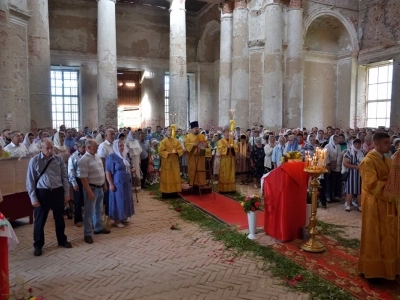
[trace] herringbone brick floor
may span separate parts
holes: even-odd
[[[210,234],[192,223],[182,221],[177,213],[162,202],[154,199],[144,190],[139,193],[139,203],[135,204],[136,214],[129,225],[124,228],[113,227],[110,235],[94,235],[94,243],[90,245],[83,242],[83,229],[74,226],[72,220],[66,220],[66,233],[75,248],[65,249],[57,246],[54,230],[54,223],[50,215],[45,229],[46,243],[42,257],[34,257],[32,245],[32,225],[26,224],[15,228],[20,243],[16,250],[10,253],[10,266],[11,278],[19,277],[26,282],[26,287],[32,287],[35,295],[42,295],[46,300],[61,299],[117,299],[121,300],[140,299],[148,300],[157,299],[216,299],[281,299],[308,299],[308,295],[288,291],[281,281],[275,279],[260,269],[261,263],[252,257],[234,257],[230,251],[224,250],[221,243],[213,240]],[[177,224],[180,230],[170,230],[172,224]]]

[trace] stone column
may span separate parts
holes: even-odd
[[[393,66],[392,85],[391,104],[390,127],[396,130],[396,131],[400,131],[400,56],[397,56],[399,57],[393,59]]]
[[[48,11],[48,0],[32,0],[28,1],[28,8],[31,13],[31,18],[29,22],[28,33],[29,49],[29,82],[30,104],[31,117],[32,127],[43,128],[48,127],[52,127],[52,112],[51,91],[50,72],[51,68],[50,55],[49,26]]]
[[[170,75],[169,110],[170,114],[176,114],[175,120],[176,124],[179,128],[188,128],[188,121],[196,121],[194,120],[188,120],[188,88],[187,69],[186,46],[186,19],[185,0],[169,0],[171,4],[170,5],[170,60],[169,77]],[[170,117],[171,125],[173,120]]]
[[[265,8],[265,29],[266,37],[264,51],[264,63],[263,86],[263,122],[264,128],[275,129],[280,129],[282,125],[282,87],[283,81],[282,76],[282,30],[283,26],[282,7],[279,1],[275,0],[275,2],[267,4]]]
[[[229,113],[228,113],[231,108],[231,82],[232,60],[232,49],[233,27],[232,19],[233,17],[233,0],[225,0],[221,6],[221,19],[220,42],[220,62],[219,85],[219,119],[217,124],[222,125],[229,124]]]
[[[98,75],[97,83],[98,97],[98,125],[108,125],[117,126],[118,122],[118,98],[117,75],[116,39],[116,25],[115,6],[116,0],[98,0],[98,39],[97,43],[98,61],[97,69]]]
[[[303,43],[303,30],[302,26],[303,18],[302,0],[290,0],[289,7],[287,14],[287,34],[288,44],[286,52],[286,72],[285,91],[283,124],[285,127],[292,128],[302,127],[302,109],[303,105],[302,101],[303,95],[302,51]]]
[[[232,59],[232,75],[231,98],[231,108],[235,110],[235,118],[237,126],[243,128],[247,128],[251,119],[249,115],[249,61],[248,38],[249,33],[248,26],[248,15],[247,0],[234,0],[233,21]],[[228,124],[220,124],[223,125],[230,125]]]

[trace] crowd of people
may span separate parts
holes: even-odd
[[[236,183],[240,185],[252,184],[255,189],[259,189],[262,176],[280,166],[284,155],[292,151],[299,151],[304,158],[306,153],[311,156],[317,148],[325,148],[327,152],[326,164],[328,172],[320,178],[321,190],[319,194],[319,206],[325,209],[330,202],[345,200],[344,210],[349,211],[354,207],[361,212],[362,175],[365,170],[360,169],[369,152],[376,151],[377,136],[384,134],[390,146],[380,154],[387,162],[400,146],[400,138],[393,130],[360,128],[342,130],[329,126],[325,129],[313,128],[282,129],[278,132],[266,129],[261,125],[244,130],[238,127],[232,132],[227,128],[201,128],[197,122],[192,122],[188,131],[173,126],[165,128],[157,126],[154,132],[150,127],[144,129],[118,128],[100,126],[98,130],[91,130],[87,127],[82,131],[62,126],[57,130],[40,130],[37,134],[30,132],[24,134],[18,131],[4,130],[0,139],[0,160],[15,157],[34,156],[30,161],[27,173],[27,188],[34,210],[34,256],[40,256],[45,242],[44,228],[49,210],[53,211],[58,245],[68,248],[72,247],[65,234],[64,203],[73,200],[74,206],[74,224],[79,227],[83,226],[84,241],[90,244],[94,242],[92,234],[110,234],[110,229],[105,226],[104,218],[109,218],[114,226],[122,229],[135,212],[133,193],[159,182],[163,198],[176,197],[177,193],[182,191],[182,178],[187,178],[189,186],[202,187],[211,182],[218,184],[218,191],[222,193],[236,192]],[[369,186],[374,184],[368,179]]]

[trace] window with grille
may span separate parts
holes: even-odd
[[[164,78],[165,100],[165,125],[166,127],[170,125],[169,105],[169,74],[165,74]]]
[[[392,84],[392,78],[393,66],[392,61],[376,66],[372,66],[368,67],[367,98],[366,104],[367,106],[367,127],[376,128],[380,126],[390,127],[391,102]]]
[[[58,129],[61,125],[65,125],[68,128],[79,128],[79,70],[63,69],[51,69],[51,83],[52,105],[53,128]]]

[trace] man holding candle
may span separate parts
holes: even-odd
[[[224,138],[218,141],[217,145],[220,156],[219,181],[218,179],[218,192],[236,192],[235,169],[235,156],[238,151],[238,145],[234,142],[233,137],[233,132],[232,135],[227,127],[224,131]]]
[[[207,184],[206,180],[205,157],[205,149],[210,147],[209,146],[207,139],[204,135],[200,134],[198,121],[195,121],[190,123],[191,132],[185,137],[184,145],[188,155],[189,184],[192,186],[204,186]]]
[[[163,198],[172,198],[177,197],[177,193],[182,191],[181,181],[180,177],[179,158],[183,153],[183,150],[179,141],[179,140],[171,136],[171,129],[172,128],[168,127],[165,132],[166,136],[160,143],[159,148],[159,154],[161,157],[161,159],[160,190]]]

